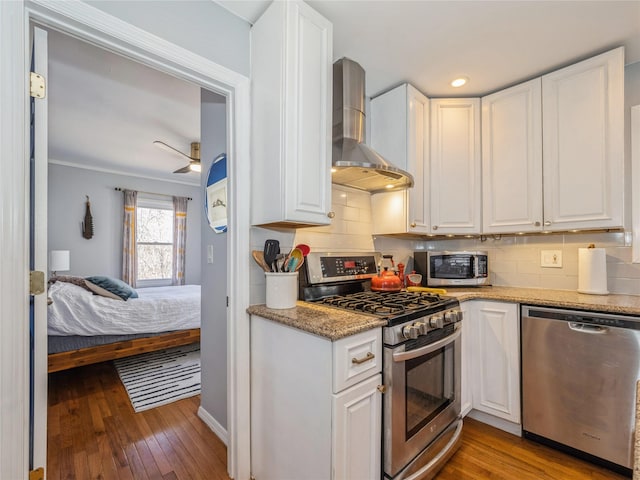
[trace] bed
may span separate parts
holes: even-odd
[[[48,327],[48,371],[52,372],[176,346],[191,344],[200,341],[200,285],[140,288],[136,290],[138,298],[130,298],[125,301],[98,295],[77,284],[63,281],[57,281],[49,286]]]

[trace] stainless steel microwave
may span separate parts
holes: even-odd
[[[488,284],[489,279],[488,256],[487,251],[448,251],[430,252],[414,252],[414,269],[423,276],[423,285],[428,286],[476,286]]]

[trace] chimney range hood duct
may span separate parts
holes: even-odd
[[[412,187],[414,183],[413,178],[410,174],[396,167],[364,143],[365,116],[364,111],[365,83],[365,72],[359,64],[347,58],[342,58],[333,64],[333,132],[332,183],[338,184],[374,193],[402,190]]]

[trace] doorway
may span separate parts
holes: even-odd
[[[203,181],[212,160],[226,150],[226,99],[222,96],[50,29],[48,36],[49,68],[48,76],[49,134],[48,250],[68,250],[72,259],[69,271],[60,273],[73,276],[106,275],[118,278],[121,264],[121,227],[122,194],[113,190],[115,186],[141,191],[138,199],[139,207],[143,194],[161,201],[168,195],[182,195],[191,198],[187,210],[186,283],[202,285],[207,294],[202,296],[202,317],[209,320],[200,328],[208,347],[201,352],[203,384],[199,414],[223,441],[227,442],[226,315],[226,233],[218,234],[209,231],[203,213]],[[58,407],[70,399],[56,397],[57,381],[64,381],[75,394],[85,397],[71,372],[49,375],[54,418],[49,436],[50,475],[53,468],[68,469],[73,466],[53,461],[60,456],[60,432],[76,430],[76,435],[90,436],[91,422],[73,425],[68,417],[58,414]],[[182,148],[197,140],[201,143],[202,173],[171,173],[185,162],[179,155],[157,149],[152,142],[157,139]],[[77,220],[83,216],[84,196],[90,194],[96,234],[88,240],[77,233]],[[74,444],[69,446],[76,458],[90,458],[91,452]],[[118,461],[126,465],[136,465],[128,456],[136,451],[126,447]],[[92,430],[114,434],[109,423],[101,421]],[[204,264],[204,244],[212,245],[213,257]],[[109,412],[108,419],[126,417],[126,409]],[[113,376],[107,370],[94,368],[89,370],[102,373],[106,383]],[[78,397],[77,415],[88,418]],[[116,436],[111,441],[126,442],[126,437]],[[133,441],[137,433],[131,430],[129,437]],[[101,464],[107,468],[110,464],[103,459]],[[81,472],[75,471],[75,477],[82,477]],[[69,339],[57,336],[56,341]]]
[[[239,191],[249,191],[249,83],[247,78],[168,42],[158,41],[157,37],[101,12],[82,2],[36,2],[3,4],[0,14],[3,44],[12,46],[16,53],[3,57],[2,80],[16,87],[3,94],[3,125],[14,126],[3,137],[1,151],[8,164],[25,157],[26,122],[26,91],[18,86],[24,83],[20,78],[27,69],[23,46],[28,43],[27,19],[47,25],[112,50],[148,65],[225,95],[228,101],[227,117],[229,128],[227,139],[230,170],[229,201],[229,261],[234,267],[229,276],[229,304],[228,317],[235,320],[228,323],[229,367],[229,471],[234,478],[248,477],[249,455],[248,410],[248,317],[249,293],[235,272],[247,271],[249,267],[249,199]],[[24,301],[27,282],[23,264],[26,257],[23,235],[27,230],[24,214],[29,203],[28,193],[24,184],[24,165],[16,165],[5,171],[2,212],[19,212],[11,217],[11,227],[16,235],[2,238],[12,255],[2,273],[3,285],[11,286],[2,293],[3,312],[10,313],[13,318],[26,318],[27,307]],[[11,395],[3,395],[3,405],[25,405],[26,392],[24,388],[26,347],[23,343],[25,327],[18,325],[6,331],[3,339],[2,392],[10,392],[11,378],[19,380],[18,389],[13,385]],[[24,419],[24,407],[19,407],[13,420],[0,424],[1,443],[7,446],[2,455],[1,472],[6,478],[24,477],[26,466]],[[17,361],[3,362],[11,357]]]

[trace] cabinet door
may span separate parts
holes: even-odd
[[[431,231],[435,234],[473,234],[481,232],[481,161],[480,138],[480,101],[477,97],[470,99],[431,99],[431,140],[430,175]]]
[[[624,180],[624,121],[623,117],[624,99],[624,48],[619,48],[546,75],[542,77],[543,121],[544,128],[543,145],[544,171],[544,211],[545,229],[552,230],[621,227],[623,223]]]
[[[393,192],[372,195],[372,207],[374,212],[373,225],[373,234],[400,233],[429,233],[429,217],[428,162],[429,103],[427,98],[411,85],[404,84],[371,100],[371,147],[396,166],[406,170],[414,176],[414,187],[404,192]]]
[[[331,183],[332,47],[332,24],[304,3],[293,2],[273,2],[253,26],[251,36],[252,90],[252,224],[329,224],[330,220],[327,215],[331,207]]]
[[[333,480],[369,479],[380,478],[381,458],[381,420],[382,416],[381,407],[381,394],[378,388],[382,380],[381,375],[378,374],[338,394],[333,396]]]
[[[507,233],[541,231],[543,219],[542,214],[542,145],[541,78],[533,80],[487,96],[482,98],[482,149],[483,233]]]
[[[466,322],[471,325],[473,344],[472,350],[473,408],[477,410],[520,424],[520,397],[518,304],[483,301],[474,301],[472,307],[473,322]]]
[[[461,416],[466,416],[472,408],[472,392],[471,377],[472,353],[471,349],[472,345],[471,339],[472,331],[472,323],[470,309],[470,302],[465,302],[459,305],[464,317],[461,323],[462,332],[461,335]]]

